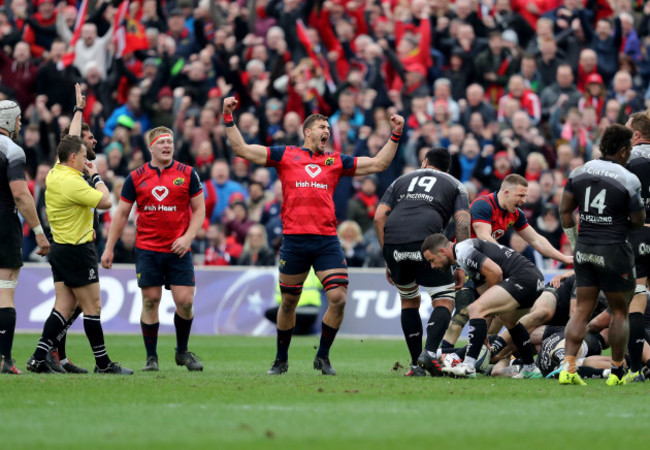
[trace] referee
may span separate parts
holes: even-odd
[[[59,161],[48,175],[46,182],[47,188],[45,196],[46,209],[54,241],[50,253],[50,264],[52,268],[56,296],[54,309],[44,325],[43,332],[34,354],[27,362],[27,370],[39,373],[53,373],[52,369],[45,363],[46,356],[56,338],[63,330],[78,305],[84,313],[84,328],[96,360],[95,373],[130,375],[133,371],[122,367],[117,363],[110,360],[106,351],[100,317],[101,303],[96,250],[93,241],[93,208],[108,209],[111,205],[110,195],[94,164],[87,160],[87,146],[80,137],[68,135],[62,139],[57,149]],[[91,177],[94,189],[83,178],[83,171]]]

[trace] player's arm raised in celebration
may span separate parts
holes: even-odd
[[[224,98],[223,109],[223,115],[226,127],[226,133],[229,143],[236,155],[245,159],[255,164],[262,166],[266,165],[268,151],[266,147],[259,145],[248,145],[244,140],[240,132],[236,126],[232,114],[237,107],[238,101],[233,97]]]
[[[361,157],[357,158],[357,165],[355,173],[356,176],[365,175],[381,172],[387,169],[394,158],[403,129],[404,123],[404,118],[399,115],[393,115],[390,119],[392,130],[392,134],[389,140],[379,152],[373,157]]]
[[[75,98],[76,100],[75,107],[69,128],[69,134],[75,136],[82,136],[83,111],[86,105],[86,97],[82,94],[81,89],[79,83],[75,83]]]

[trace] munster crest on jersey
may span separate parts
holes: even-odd
[[[334,164],[334,157],[328,157],[325,161],[325,165],[328,166],[330,166]]]
[[[176,178],[173,182],[174,185],[179,186],[183,185],[185,180],[184,178],[180,177],[178,178]]]

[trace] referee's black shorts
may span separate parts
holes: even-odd
[[[5,214],[3,220],[0,220],[0,268],[11,269],[17,269],[23,266],[22,244],[23,236],[21,223],[16,213]]]
[[[50,257],[49,261],[52,268],[54,282],[62,282],[67,286],[72,288],[81,287],[99,282],[98,273],[98,259],[96,249],[93,241],[79,245],[53,243],[50,250]]]

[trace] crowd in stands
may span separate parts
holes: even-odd
[[[205,226],[192,247],[198,265],[273,265],[282,234],[280,215],[282,196],[275,172],[232,156],[221,115],[222,99],[233,94],[241,104],[234,117],[247,143],[270,146],[302,144],[301,122],[312,112],[330,116],[332,150],[356,156],[374,156],[390,137],[389,116],[398,112],[407,120],[399,151],[389,170],[375,176],[342,180],[334,196],[340,236],[350,266],[384,266],[373,227],[374,210],[384,191],[397,176],[420,166],[423,153],[434,144],[448,147],[453,156],[451,173],[466,185],[471,198],[497,189],[504,176],[520,172],[529,182],[528,201],[524,208],[529,222],[558,248],[570,251],[559,224],[557,207],[567,174],[585,161],[597,157],[600,134],[611,123],[625,123],[628,114],[646,109],[650,98],[650,1],[632,0],[135,0],[62,1],[40,0],[0,0],[0,98],[14,99],[22,106],[24,130],[20,139],[27,156],[28,177],[42,217],[45,175],[54,162],[60,132],[69,124],[75,98],[74,83],[81,83],[88,99],[84,116],[98,142],[96,165],[117,199],[127,173],[149,160],[146,131],[161,124],[175,130],[176,159],[196,168],[204,184],[207,214]],[[127,227],[114,262],[132,262],[133,228]],[[542,268],[553,267],[515,238],[507,243],[536,259]],[[110,211],[101,215],[100,246],[110,222]]]

